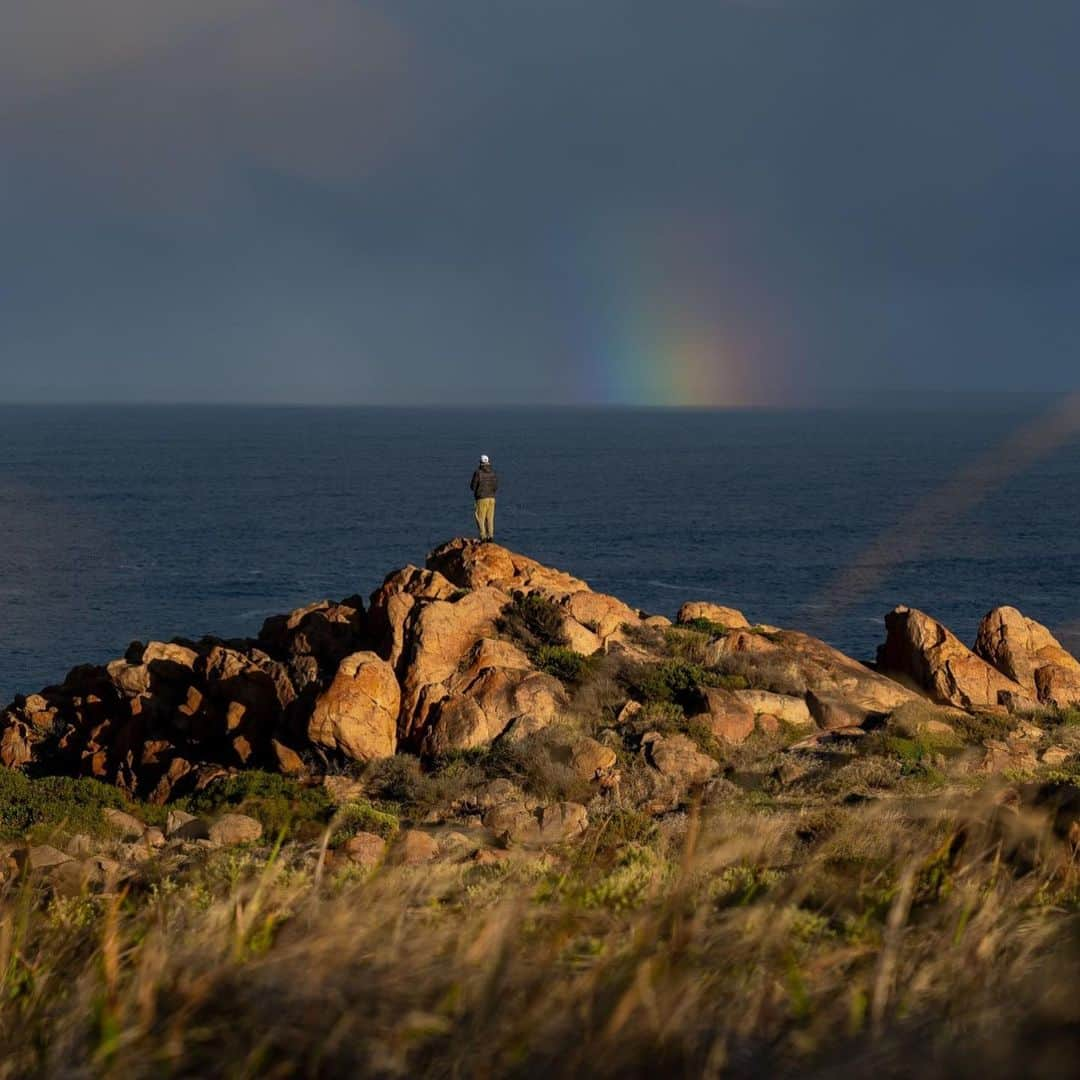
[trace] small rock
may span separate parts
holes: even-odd
[[[536,816],[523,802],[518,801],[499,804],[493,807],[483,817],[483,825],[493,833],[497,841],[503,843],[538,843],[541,837],[540,826]]]
[[[172,810],[167,814],[166,827],[166,834],[169,838],[188,839],[204,838],[208,836],[208,831],[206,825],[193,815],[181,810]]]
[[[476,846],[475,842],[463,833],[456,831],[452,831],[440,837],[438,841],[439,850],[443,853],[461,853],[466,850],[471,852]]]
[[[835,696],[812,692],[807,693],[806,702],[813,720],[825,731],[863,726],[870,714],[870,710],[857,703]]]
[[[395,862],[402,865],[417,865],[428,862],[437,857],[439,850],[437,842],[428,834],[419,830],[411,829],[401,833],[394,848],[393,857]]]
[[[1044,750],[1040,757],[1040,761],[1051,766],[1063,764],[1067,760],[1072,757],[1072,753],[1063,747],[1054,745]]]
[[[143,841],[150,847],[155,848],[159,848],[165,846],[166,842],[166,838],[164,833],[159,827],[148,827],[142,837]]]
[[[382,860],[386,847],[386,841],[376,834],[368,832],[360,832],[349,838],[344,845],[344,852],[349,861],[365,868],[373,868]]]
[[[306,771],[304,762],[296,752],[284,744],[275,739],[271,741],[272,748],[280,770],[283,774],[291,776],[300,775]]]
[[[755,731],[755,720],[754,711],[744,704],[729,691],[721,688],[708,688],[703,691],[707,710],[696,719],[706,723],[715,738],[722,742],[737,745],[745,741]]]
[[[32,870],[45,870],[73,861],[72,857],[50,845],[33,845],[16,851],[12,854],[20,868],[28,868]]]
[[[588,817],[586,809],[583,805],[572,802],[560,802],[543,808],[540,813],[540,838],[542,843],[557,843],[572,839],[584,832],[588,825]]]
[[[1037,761],[1034,749],[1022,742],[1008,742],[1003,740],[989,739],[985,741],[985,753],[977,768],[978,773],[993,774],[1005,771],[1014,771],[1025,772],[1036,767]]]
[[[781,722],[778,717],[770,713],[762,713],[756,717],[756,721],[758,730],[767,735],[775,735],[780,732]]]
[[[476,865],[482,866],[499,864],[504,862],[511,858],[510,853],[504,849],[492,848],[480,848],[475,851],[471,857],[471,861]]]
[[[115,808],[106,808],[101,812],[107,824],[127,839],[139,839],[145,831],[146,826],[131,814]]]
[[[684,735],[667,736],[651,739],[646,750],[651,762],[659,772],[685,786],[693,786],[703,783],[718,772],[720,767],[717,761],[700,751],[692,740]]]
[[[572,748],[570,763],[571,768],[578,778],[587,781],[596,780],[615,765],[617,758],[614,750],[591,738],[584,738]]]
[[[125,861],[138,864],[143,863],[149,860],[153,857],[153,850],[146,844],[142,842],[133,842],[122,845],[120,849],[120,854]]]
[[[222,816],[209,827],[209,838],[213,843],[226,845],[255,842],[261,838],[263,831],[262,823],[247,815],[232,813]]]
[[[50,880],[53,888],[59,895],[71,897],[82,895],[86,890],[100,888],[104,881],[104,874],[94,859],[79,859],[57,865],[50,871]]]

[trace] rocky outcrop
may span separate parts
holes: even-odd
[[[436,572],[461,589],[475,590],[487,587],[496,589],[508,599],[516,594],[540,593],[563,608],[565,634],[577,651],[587,654],[624,640],[623,626],[643,622],[643,615],[616,598],[593,591],[583,580],[492,544],[479,545],[465,540],[455,540],[435,550],[427,560],[428,570]]]
[[[400,710],[400,689],[392,667],[373,652],[359,652],[343,658],[331,685],[318,697],[308,724],[308,737],[313,744],[342,754],[351,760],[364,762],[391,756],[396,752],[398,715]]]
[[[1003,706],[1003,695],[1013,694],[1024,695],[1023,687],[971,651],[942,624],[919,610],[900,606],[886,616],[887,639],[877,655],[880,669],[909,677],[939,703],[965,708]]]
[[[542,729],[554,721],[567,704],[563,685],[552,676],[536,671],[522,652],[508,643],[483,639],[470,652],[456,671],[443,682],[425,686],[424,717],[420,747],[424,755],[433,756],[453,750],[474,748],[493,741],[513,726],[524,726],[531,733]]]
[[[212,638],[131,644],[124,656],[101,666],[76,667],[61,684],[16,700],[0,714],[0,763],[10,767],[33,766],[42,771],[86,775],[117,784],[131,795],[160,802],[199,789],[228,770],[255,766],[273,768],[285,763],[295,772],[301,760],[293,746],[306,743],[306,719],[320,691],[334,680],[340,660],[361,645],[367,627],[361,602],[355,599],[337,604],[324,602],[267,621],[258,640],[226,641]]]
[[[663,616],[646,616],[617,598],[592,591],[584,581],[493,544],[456,540],[433,551],[424,567],[408,566],[389,575],[369,600],[322,601],[267,620],[256,639],[136,643],[108,665],[75,668],[63,683],[18,699],[0,714],[0,763],[7,767],[90,776],[116,784],[132,795],[161,802],[196,791],[237,769],[260,767],[302,777],[311,770],[362,789],[362,780],[334,775],[345,762],[369,763],[405,750],[431,759],[497,742],[519,743],[557,725],[540,743],[558,771],[599,798],[631,781],[633,759],[644,805],[673,809],[689,790],[714,781],[726,756],[753,755],[759,734],[763,750],[804,731],[805,745],[830,747],[870,730],[903,707],[926,699],[886,674],[892,671],[940,702],[971,710],[1007,705],[1015,711],[1080,700],[1080,666],[1043,627],[1008,607],[989,613],[980,630],[976,656],[930,616],[902,607],[891,613],[878,671],[799,631],[753,625],[736,609],[701,601],[683,604],[677,629]],[[512,832],[538,841],[576,829],[577,810],[528,806]],[[573,719],[586,714],[598,738],[585,738]],[[207,838],[206,824],[179,825]],[[553,642],[580,656],[550,651]]]
[[[974,649],[975,654],[1017,683],[1041,704],[1062,708],[1080,703],[1080,663],[1060,643],[1045,626],[1025,616],[1015,608],[1006,606],[993,609],[984,617],[979,627]]]

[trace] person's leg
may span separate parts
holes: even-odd
[[[494,498],[483,498],[476,501],[476,514],[481,540],[491,540],[493,535],[493,520]]]

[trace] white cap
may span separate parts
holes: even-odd
[[[480,457],[480,462],[483,464],[489,464],[490,462],[489,456],[486,454],[482,454]]]

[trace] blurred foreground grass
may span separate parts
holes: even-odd
[[[857,1075],[1064,1075],[1072,1072],[1080,998],[1075,990],[1080,883],[1071,838],[1058,815],[1020,809],[991,793],[798,807],[747,799],[654,822],[617,805],[593,815],[587,835],[570,846],[541,852],[514,849],[495,862],[448,858],[420,866],[341,867],[325,841],[218,850],[174,873],[154,862],[117,889],[62,895],[31,874],[13,876],[0,889],[0,1077],[341,1077]]]

